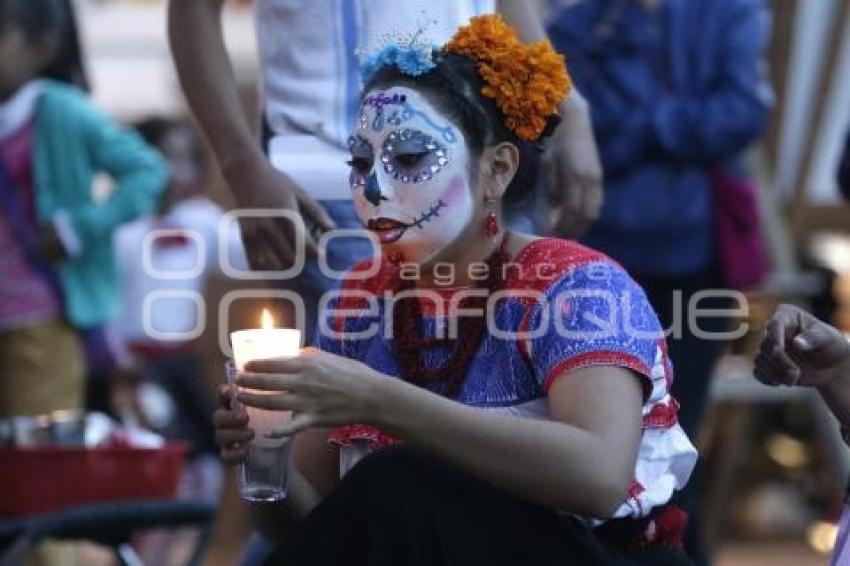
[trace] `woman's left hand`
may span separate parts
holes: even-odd
[[[246,371],[239,375],[237,383],[240,387],[256,391],[240,390],[238,397],[241,402],[252,407],[271,410],[294,411],[292,422],[268,435],[274,438],[289,436],[310,427],[331,427],[355,424],[374,424],[382,404],[380,399],[382,378],[379,373],[360,362],[312,348],[306,348],[295,358],[254,361],[247,364]]]

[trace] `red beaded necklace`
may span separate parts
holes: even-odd
[[[486,329],[486,316],[465,316],[458,322],[458,339],[425,338],[420,335],[422,316],[420,300],[415,296],[396,302],[393,318],[394,348],[402,379],[421,386],[431,383],[438,383],[440,393],[449,398],[455,398],[464,382],[474,357],[477,352]],[[477,284],[476,288],[488,289],[486,296],[469,296],[462,299],[458,307],[464,309],[480,309],[484,312],[489,296],[503,286],[503,266],[511,259],[507,250],[508,234],[506,233],[499,247],[485,260],[488,267],[487,278]],[[446,362],[436,368],[426,368],[422,362],[422,353],[428,348],[453,344],[453,350]],[[397,287],[399,292],[415,288],[415,282],[400,278]]]

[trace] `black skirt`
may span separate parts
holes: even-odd
[[[478,479],[411,448],[386,449],[366,457],[347,474],[340,483],[290,534],[286,543],[275,549],[265,564],[293,566],[426,566],[512,565],[534,566],[662,564],[666,566],[691,563],[681,550],[667,546],[639,544],[640,536],[651,519],[609,521],[602,529],[591,529],[581,521],[520,500]]]

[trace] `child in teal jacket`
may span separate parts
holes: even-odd
[[[84,366],[79,333],[100,326],[116,313],[118,302],[117,278],[112,246],[112,233],[117,226],[153,210],[168,176],[163,160],[135,134],[122,128],[92,105],[83,92],[73,86],[39,78],[54,56],[67,15],[60,0],[0,0],[0,417],[82,407]],[[93,180],[101,172],[112,178],[112,188],[100,198],[94,197]]]

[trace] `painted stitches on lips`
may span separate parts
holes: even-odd
[[[374,219],[370,219],[367,224],[367,228],[371,231],[376,232],[379,240],[382,244],[392,243],[400,239],[409,228],[416,227],[423,230],[423,225],[439,215],[440,210],[448,206],[441,198],[437,203],[421,214],[417,219],[410,223],[407,223],[392,219],[382,217]]]
[[[439,216],[439,211],[443,208],[447,207],[447,204],[441,199],[427,211],[422,214],[420,218],[414,221],[413,225],[421,229],[423,228],[423,224],[429,221],[433,218]]]

